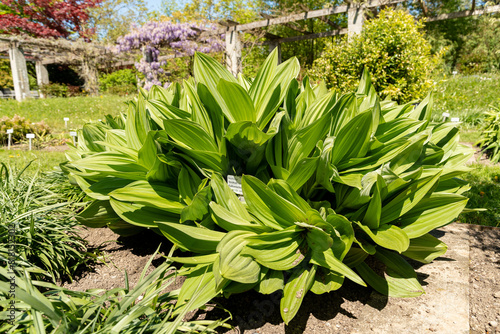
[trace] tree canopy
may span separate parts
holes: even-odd
[[[2,4],[0,4],[0,33],[15,34],[24,33],[34,37],[57,37],[68,38],[73,36],[78,37],[88,38],[92,32],[86,24],[89,19],[87,9],[97,7],[101,0],[2,0]]]

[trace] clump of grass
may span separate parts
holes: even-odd
[[[481,225],[499,227],[500,225],[500,166],[488,166],[476,164],[470,172],[464,176],[464,180],[470,183],[471,188],[467,194],[469,201],[467,205],[468,208],[485,208],[487,211],[469,212],[462,213],[458,220],[464,223]]]
[[[16,257],[16,265],[40,268],[55,281],[66,280],[72,280],[74,274],[80,266],[92,260],[93,256],[87,252],[85,240],[76,234],[75,228],[78,224],[74,219],[74,206],[84,198],[83,193],[70,185],[62,172],[42,173],[35,172],[31,177],[23,173],[30,168],[30,164],[26,165],[24,169],[19,170],[2,162],[0,166],[0,262],[7,262],[13,253]],[[12,244],[12,239],[9,239],[9,232],[15,236],[16,252],[9,252],[9,248]],[[44,274],[36,276],[40,279],[46,278]]]
[[[40,172],[49,172],[59,170],[59,164],[66,161],[65,153],[58,151],[37,151],[35,150],[31,151],[13,150],[0,149],[0,162],[3,162],[15,170],[20,170],[29,163],[31,163],[30,168],[26,169],[23,174],[25,176],[32,176],[39,171]]]

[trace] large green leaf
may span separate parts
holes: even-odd
[[[260,273],[260,265],[250,257],[241,255],[241,251],[247,244],[245,237],[254,233],[246,231],[231,231],[225,235],[217,247],[220,257],[219,269],[221,276],[227,279],[245,284],[256,283],[258,282]]]
[[[302,268],[294,271],[292,275],[283,290],[283,296],[280,303],[280,307],[281,315],[286,325],[291,321],[298,311],[306,293],[309,291],[313,284],[316,271],[316,266],[312,266],[311,269]]]
[[[245,121],[250,121],[255,123],[256,119],[256,113],[251,99],[247,92],[238,84],[221,79],[218,84],[217,88],[227,108],[224,112],[226,117],[231,123]]]
[[[438,239],[433,236],[429,234],[425,234],[417,238],[411,239],[409,248],[404,252],[402,254],[414,260],[424,263],[430,263],[436,258],[445,254],[447,250],[447,245]]]
[[[400,221],[402,230],[412,239],[422,236],[434,229],[445,225],[449,223],[460,214],[460,213],[466,206],[468,199],[462,195],[447,193],[435,193],[430,196],[422,200],[414,207],[404,215],[402,216]]]
[[[361,229],[364,232],[377,244],[385,248],[397,251],[401,253],[408,249],[409,245],[409,238],[404,231],[399,228],[395,225],[387,224],[380,225],[377,229],[373,230],[366,226],[358,222],[355,222]]]
[[[169,240],[177,245],[182,249],[198,253],[211,253],[215,252],[218,244],[226,234],[221,232],[214,231],[206,228],[189,226],[182,224],[158,221],[157,224],[160,230]]]

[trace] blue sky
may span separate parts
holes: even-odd
[[[148,5],[149,9],[159,9],[161,4],[162,0],[146,0],[146,1]]]

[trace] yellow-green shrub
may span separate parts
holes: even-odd
[[[330,88],[334,88],[342,93],[354,90],[357,86],[364,67],[372,74],[373,83],[377,91],[384,97],[388,97],[399,102],[407,102],[413,99],[423,97],[428,91],[431,85],[430,74],[436,68],[438,57],[431,55],[431,46],[423,34],[423,24],[414,20],[413,16],[404,11],[387,9],[380,12],[379,17],[365,23],[363,30],[359,35],[352,36],[350,40],[346,37],[328,44],[321,57],[316,60],[311,73],[313,77],[324,80]]]

